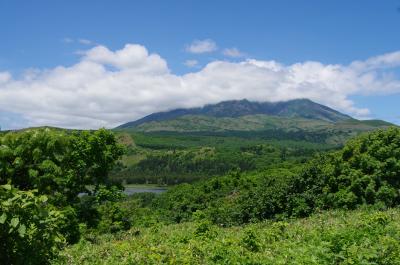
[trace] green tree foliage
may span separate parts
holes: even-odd
[[[65,238],[60,232],[62,228],[68,221],[62,211],[58,210],[47,202],[47,196],[43,195],[38,195],[36,191],[20,191],[8,184],[0,186],[0,264],[47,264],[50,259],[55,257],[58,252],[65,242]]]
[[[53,257],[64,243],[76,243],[80,237],[79,222],[87,222],[79,216],[81,204],[79,194],[85,192],[93,195],[100,200],[112,201],[114,193],[108,174],[122,154],[123,150],[112,133],[103,129],[91,132],[87,131],[68,131],[45,129],[31,129],[26,131],[6,133],[0,137],[0,186],[0,199],[1,203],[0,214],[0,264],[43,264]]]
[[[114,173],[112,178],[122,179],[130,183],[150,183],[171,185],[172,184],[193,182],[200,179],[225,174],[232,170],[250,171],[256,169],[255,158],[251,153],[234,151],[225,152],[208,147],[205,147],[198,150],[176,150],[164,152],[156,152],[148,154],[145,158],[133,166]]]
[[[99,186],[108,182],[108,173],[114,165],[116,160],[122,155],[122,147],[117,144],[113,134],[103,129],[93,132],[84,131],[66,132],[58,130],[43,129],[37,130],[33,129],[17,133],[8,133],[0,138],[0,184],[10,183],[21,190],[37,189],[39,193],[49,195],[52,202],[58,204],[68,204],[77,199],[77,195],[82,192],[89,192],[86,186],[91,185]]]
[[[160,210],[169,221],[176,222],[191,220],[193,213],[198,210],[204,211],[209,219],[213,222],[220,225],[236,225],[264,219],[280,219],[290,217],[304,217],[318,210],[338,208],[352,209],[367,204],[375,204],[381,207],[390,207],[399,205],[400,201],[400,134],[400,129],[396,128],[385,130],[380,130],[360,136],[352,140],[341,150],[334,152],[317,155],[299,170],[295,167],[289,170],[281,169],[269,169],[261,173],[231,174],[202,181],[192,185],[184,184],[170,190],[155,200],[155,207]]]
[[[352,140],[340,151],[319,156],[309,163],[302,174],[297,177],[292,183],[290,188],[292,194],[289,202],[289,206],[295,215],[304,215],[317,208],[323,209],[334,208],[347,208],[351,209],[363,204],[378,204],[382,206],[391,207],[400,203],[399,191],[400,187],[400,129],[396,128],[392,128],[388,130],[380,130],[367,134],[363,135]]]

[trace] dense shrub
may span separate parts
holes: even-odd
[[[47,129],[30,129],[25,131],[5,133],[0,138],[0,185],[4,184],[0,190],[0,264],[45,264],[53,257],[64,243],[77,243],[80,237],[80,222],[86,222],[90,219],[81,219],[76,210],[81,206],[79,194],[83,192],[96,195],[102,200],[111,200],[110,194],[113,195],[113,190],[107,190],[112,184],[108,177],[108,173],[122,154],[123,150],[111,132],[102,129],[94,132],[84,131],[67,131]],[[90,212],[83,217],[92,217]]]
[[[198,264],[316,264],[320,265],[343,264],[400,264],[400,209],[392,209],[381,211],[366,208],[353,211],[345,210],[335,210],[313,215],[308,218],[274,222],[269,221],[228,228],[223,228],[206,224],[202,222],[185,223],[176,225],[161,226],[157,229],[151,228],[141,228],[139,235],[135,229],[122,235],[105,235],[98,237],[95,244],[90,241],[83,241],[66,249],[55,264]]]
[[[43,195],[38,195],[36,191],[20,191],[9,185],[2,185],[0,188],[0,264],[47,264],[52,257],[53,259],[65,242],[65,239],[61,232],[62,227],[69,223],[67,217],[61,212],[47,202],[47,196]]]
[[[89,192],[87,185],[100,185],[108,182],[108,173],[122,154],[123,150],[112,133],[103,129],[94,132],[82,131],[66,132],[58,130],[44,129],[34,129],[15,133],[8,133],[0,137],[0,184],[11,183],[17,188],[21,190],[37,189],[40,194],[47,194],[53,203],[67,205],[75,201],[80,192]]]
[[[400,203],[400,129],[396,128],[392,128],[385,131],[379,130],[372,133],[362,135],[348,142],[342,150],[333,153],[321,155],[309,162],[302,174],[294,179],[290,188],[291,193],[290,198],[289,207],[293,215],[302,215],[307,214],[314,209],[343,208],[352,209],[363,204],[378,204],[382,206],[391,207]]]
[[[202,181],[192,185],[187,184],[178,186],[162,195],[159,199],[156,208],[161,209],[163,215],[173,222],[179,222],[191,220],[193,211],[203,210],[211,221],[220,225],[236,225],[266,219],[280,219],[290,217],[304,217],[318,210],[337,208],[353,209],[365,204],[376,204],[382,207],[391,207],[400,204],[400,129],[393,128],[386,130],[381,130],[360,136],[350,141],[342,150],[318,155],[307,163],[299,171],[295,166],[291,169],[270,169],[260,173],[251,173],[243,174],[237,173]]]

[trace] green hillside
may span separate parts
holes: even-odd
[[[342,148],[325,152],[329,145],[310,141],[265,139],[259,135],[192,135],[172,133],[120,133],[116,138],[111,131],[63,131],[51,129],[35,129],[18,132],[10,132],[1,136],[0,160],[3,165],[0,176],[0,264],[236,264],[400,264],[399,186],[400,128],[393,128],[363,134],[352,139]],[[192,183],[173,185],[162,194],[142,193],[123,195],[123,187],[112,179],[112,173],[124,150],[118,141],[131,148],[124,152],[134,152],[138,148],[152,150],[137,169],[163,173],[204,173],[203,177]],[[171,145],[182,148],[170,150]]]
[[[201,115],[186,115],[172,120],[158,121],[154,121],[141,124],[133,128],[134,131],[147,132],[167,131],[174,132],[213,132],[252,131],[258,131],[281,130],[285,132],[294,132],[315,133],[322,132],[331,133],[333,137],[342,134],[347,138],[364,131],[371,131],[379,128],[383,128],[394,125],[387,122],[376,120],[367,121],[362,121],[351,119],[335,122],[335,123],[317,119],[295,118],[273,116],[262,114],[256,114],[237,117],[213,117]]]
[[[65,249],[53,263],[58,264],[265,264],[400,264],[400,213],[398,207],[400,203],[398,174],[400,170],[399,162],[400,132],[396,127],[363,135],[351,140],[345,147],[337,151],[318,155],[299,167],[295,165],[285,168],[268,169],[255,173],[240,174],[234,171],[224,176],[200,181],[194,184],[181,184],[158,196],[141,194],[116,203],[103,217],[112,226],[124,220],[131,222],[132,227],[123,233],[102,234],[90,229],[86,230],[80,242]],[[123,220],[121,213],[129,214]]]
[[[374,120],[368,121],[362,121],[346,117],[335,122],[317,118],[275,116],[264,114],[256,114],[233,117],[217,117],[216,114],[226,114],[227,106],[245,108],[238,102],[225,104],[212,107],[214,115],[184,115],[176,118],[157,121],[150,121],[139,124],[131,128],[119,128],[114,130],[128,150],[121,163],[112,173],[114,179],[128,183],[174,184],[184,182],[190,182],[211,176],[222,175],[232,170],[247,171],[264,169],[273,166],[284,167],[283,163],[298,163],[310,157],[315,153],[341,147],[345,144],[347,140],[361,133],[391,126],[388,122]],[[292,108],[286,108],[286,114],[293,108],[304,107],[301,103],[311,103],[307,101],[297,101],[288,105]],[[244,105],[249,108],[253,105],[247,101],[251,105]]]
[[[154,113],[136,121],[124,124],[115,129],[119,132],[141,132],[145,133],[164,132],[194,134],[194,135],[203,134],[231,135],[240,136],[249,135],[278,140],[304,140],[310,142],[317,142],[340,146],[344,144],[346,140],[360,133],[381,128],[386,128],[394,125],[380,120],[357,120],[330,108],[305,99],[299,99],[283,102],[251,102],[247,100],[238,100],[221,102],[217,104],[207,105],[201,108],[183,109],[178,109],[165,112]]]

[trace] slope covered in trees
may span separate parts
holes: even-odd
[[[219,264],[223,263],[256,264],[284,264],[288,262],[299,264],[398,264],[400,257],[398,210],[389,208],[399,206],[399,191],[400,131],[397,127],[362,135],[350,141],[343,149],[318,155],[305,164],[284,168],[267,169],[256,173],[240,173],[236,172],[191,184],[181,184],[159,196],[143,197],[139,195],[129,200],[138,200],[134,228],[121,235],[101,235],[89,237],[65,251],[57,262],[63,264],[79,260],[84,263],[117,264],[155,264],[162,263]],[[96,257],[96,253],[105,253],[101,260]]]
[[[224,175],[200,180],[192,184],[179,184],[160,195],[146,193],[129,196],[122,194],[120,187],[111,182],[108,174],[124,151],[112,133],[105,130],[93,132],[73,132],[49,130],[32,130],[1,135],[0,170],[0,260],[2,264],[132,264],[186,263],[195,264],[239,263],[244,264],[275,264],[289,261],[301,264],[391,264],[397,264],[400,258],[398,208],[400,201],[400,128],[391,128],[361,135],[348,142],[343,148],[314,155],[311,159],[299,161],[290,159],[277,165],[246,172],[234,169]],[[263,148],[241,150],[245,152],[262,152]]]

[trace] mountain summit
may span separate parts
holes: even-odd
[[[351,117],[323,105],[314,102],[308,99],[298,99],[280,102],[254,102],[245,99],[241,100],[235,100],[225,101],[215,104],[210,104],[199,108],[177,109],[169,111],[154,113],[135,121],[126,123],[117,128],[131,128],[136,127],[145,123],[154,122],[160,122],[177,119],[178,118],[189,115],[198,115],[217,118],[236,118],[244,116],[255,115],[259,114],[278,117],[293,118],[298,118],[323,121],[333,123],[340,121],[351,120]]]

